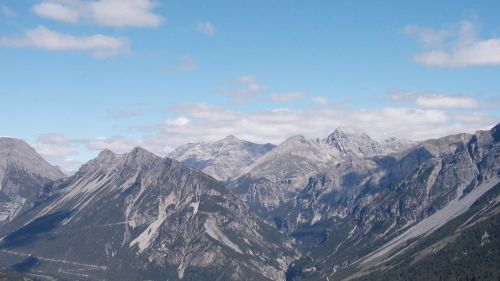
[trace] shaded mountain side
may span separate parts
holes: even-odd
[[[359,262],[369,264],[378,261],[403,249],[406,244],[431,233],[448,221],[467,210],[472,203],[496,184],[500,175],[500,146],[496,137],[498,126],[489,131],[480,131],[473,135],[461,134],[424,142],[412,149],[398,154],[352,161],[334,166],[329,172],[320,174],[311,178],[307,187],[290,203],[277,210],[275,218],[277,225],[297,239],[299,246],[305,254],[301,260],[293,263],[288,272],[288,280],[323,280],[327,277],[335,278]]]
[[[475,202],[467,212],[447,223],[442,227],[400,255],[378,265],[364,270],[365,276],[355,277],[361,273],[353,274],[351,280],[437,280],[500,280],[500,183],[495,187]]]
[[[364,133],[350,130],[343,128],[338,128],[326,138],[321,139],[309,140],[301,136],[292,136],[278,146],[260,158],[242,172],[240,176],[230,184],[230,188],[255,209],[266,217],[276,209],[290,201],[295,196],[306,186],[310,177],[340,163],[393,153],[410,148],[416,143],[392,138],[382,142],[377,142]]]
[[[249,211],[248,207],[218,182],[207,175],[172,159],[163,159],[137,147],[128,154],[118,155],[107,150],[86,164],[73,176],[46,189],[44,200],[29,211],[24,213],[0,230],[0,265],[11,267],[31,257],[37,260],[36,264],[26,268],[26,272],[39,272],[62,279],[97,280],[107,279],[116,280],[163,279],[175,280],[282,280],[289,263],[298,256],[294,249],[292,241]]]

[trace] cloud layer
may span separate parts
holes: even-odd
[[[96,57],[100,58],[113,56],[126,53],[129,51],[129,45],[127,40],[125,39],[99,34],[88,36],[77,36],[60,33],[49,29],[43,26],[39,26],[39,27],[26,31],[24,37],[17,38],[11,37],[2,37],[0,40],[1,45],[8,47],[15,47],[19,48],[26,47],[55,51],[65,50],[76,51],[81,51],[90,53]]]
[[[77,23],[81,21],[87,21],[98,25],[118,27],[154,27],[159,26],[164,20],[162,17],[152,12],[157,5],[156,2],[148,0],[100,0],[94,1],[72,0],[46,0],[36,4],[33,8],[34,12],[39,16],[58,21],[69,23]]]
[[[72,140],[59,134],[42,135],[35,146],[45,156],[54,163],[67,166],[66,170],[74,169],[76,163],[71,161],[76,148],[82,145],[85,149],[96,152],[107,148],[119,153],[129,152],[134,146],[141,146],[155,153],[163,156],[178,146],[190,142],[213,141],[221,139],[229,135],[234,135],[240,138],[259,143],[271,143],[278,144],[293,135],[303,135],[309,138],[325,137],[338,127],[347,127],[362,131],[379,140],[391,137],[396,137],[414,140],[423,140],[463,132],[471,133],[479,129],[489,129],[499,121],[496,117],[481,111],[481,104],[476,100],[467,96],[436,94],[417,94],[393,94],[392,98],[396,103],[388,107],[371,109],[339,107],[319,99],[320,104],[301,109],[284,109],[247,111],[237,110],[205,103],[192,103],[180,104],[168,108],[164,122],[153,124],[146,124],[128,129],[134,134],[143,136],[133,138],[121,135]],[[248,76],[239,78],[240,83],[252,83],[256,81],[254,77]]]
[[[262,84],[258,81],[257,77],[251,74],[243,75],[238,77],[233,80],[232,86],[228,87],[223,87],[219,89],[219,93],[230,97],[234,103],[242,103],[247,101],[251,99],[254,99],[259,96],[263,92],[264,88]]]
[[[431,93],[391,93],[390,96],[392,100],[397,102],[414,103],[417,107],[425,109],[477,109],[482,107],[481,103],[476,99],[474,97],[462,95],[450,95]]]
[[[418,37],[426,50],[414,56],[414,61],[420,64],[439,67],[450,68],[460,68],[477,66],[500,65],[500,38],[480,39],[477,25],[469,21],[462,21],[458,27],[438,30],[416,26],[407,26],[404,32]]]

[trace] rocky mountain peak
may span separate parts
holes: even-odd
[[[65,176],[57,167],[53,166],[43,159],[29,144],[24,141],[19,139],[2,137],[0,141],[0,224],[13,219],[26,208],[31,205],[42,191],[43,188],[48,182],[62,178]]]
[[[134,148],[127,154],[127,158],[130,159],[136,160],[141,162],[145,162],[157,159],[161,158],[160,157],[153,153],[141,147],[138,146]]]
[[[103,160],[112,159],[116,157],[116,154],[112,151],[111,150],[106,148],[99,153],[97,157],[98,159]]]
[[[236,142],[238,142],[242,141],[233,135],[229,135],[223,139],[222,138],[222,142],[234,142],[232,143]]]
[[[155,161],[161,160],[162,158],[145,149],[141,147],[134,147],[130,152],[122,154],[118,154],[108,149],[105,149],[99,153],[97,157],[91,160],[82,166],[78,173],[89,173],[102,172],[106,173],[110,171],[115,170],[124,166],[136,167],[140,167],[147,166],[151,163]]]
[[[64,177],[64,175],[57,167],[53,166],[46,161],[27,143],[23,140],[9,137],[2,137],[0,140],[0,169],[5,169],[12,165],[30,172],[31,173],[44,175],[47,178],[52,180]],[[2,174],[1,170],[0,174]]]
[[[309,141],[303,136],[301,135],[294,135],[296,136],[292,136],[285,140],[281,145],[291,144],[300,143],[305,143]]]
[[[235,177],[239,174],[242,169],[247,167],[269,151],[274,148],[274,145],[268,144],[258,144],[247,141],[241,140],[231,135],[221,140],[213,142],[192,143],[178,147],[168,155],[170,157],[196,168],[210,175],[218,180],[225,181]]]
[[[363,140],[371,142],[375,142],[374,140],[365,133],[356,130],[343,127],[340,127],[336,129],[326,138],[326,142],[331,144],[338,143],[342,143],[352,141],[356,141]]]

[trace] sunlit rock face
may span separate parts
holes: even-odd
[[[42,191],[44,185],[54,180],[64,177],[64,175],[58,168],[51,165],[47,162],[31,147],[25,142],[18,139],[2,137],[0,140],[0,224],[10,221],[14,218],[21,212],[32,206],[33,202]]]
[[[242,172],[240,176],[231,183],[231,188],[246,202],[265,213],[269,213],[278,208],[295,196],[307,185],[310,177],[331,167],[347,161],[361,160],[378,155],[384,155],[404,150],[414,146],[414,142],[392,138],[379,143],[364,133],[344,128],[338,128],[326,138],[310,140],[302,136],[295,136],[291,137],[260,158]]]
[[[229,136],[221,140],[213,142],[191,143],[180,146],[169,154],[169,157],[187,164],[202,171],[220,181],[226,181],[233,179],[241,173],[241,171],[255,162],[259,158],[275,147],[273,144],[258,144],[242,140],[233,136]]]
[[[22,258],[21,253],[53,261],[41,263],[38,269],[48,274],[69,279],[75,271],[91,279],[134,280],[177,280],[181,279],[194,280],[265,280],[283,280],[289,263],[298,256],[293,248],[293,242],[270,225],[259,219],[249,211],[247,206],[215,179],[197,170],[175,160],[161,158],[141,148],[136,148],[126,154],[115,154],[108,150],[101,152],[98,157],[83,165],[79,171],[69,178],[45,190],[43,202],[8,225],[0,246],[14,254],[9,258]]]

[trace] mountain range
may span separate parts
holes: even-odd
[[[0,138],[1,219],[0,232],[0,266],[7,271],[24,273],[27,278],[45,280],[375,280],[497,280],[500,276],[500,159],[500,124],[489,130],[417,142],[392,138],[378,142],[361,132],[340,127],[324,138],[309,139],[294,135],[278,145],[252,143],[231,136],[216,142],[192,143],[179,147],[164,159],[138,147],[124,155],[105,150],[69,177],[48,163],[22,140]]]

